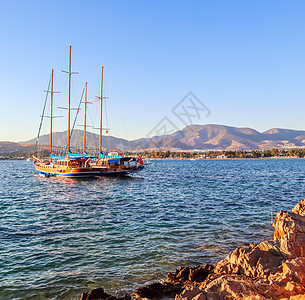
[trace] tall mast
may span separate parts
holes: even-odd
[[[83,147],[83,151],[85,154],[86,140],[86,117],[87,101],[87,81],[85,84],[85,106],[84,121],[84,136]]]
[[[104,66],[102,66],[101,71],[101,89],[100,102],[101,100],[100,105],[100,139],[99,152],[102,153],[102,111],[103,95],[103,70]]]
[[[53,123],[52,125],[53,117],[53,74],[54,70],[52,68],[51,77],[51,95],[50,112],[50,155],[52,152],[52,127]]]
[[[70,105],[71,89],[71,44],[69,47],[69,83],[68,100],[68,151],[70,151]]]

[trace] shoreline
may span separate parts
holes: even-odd
[[[275,159],[279,160],[284,159],[284,160],[291,159],[304,159],[305,157],[260,157],[256,158],[250,157],[237,158],[239,157],[231,158],[227,158],[229,157],[223,158],[216,158],[212,157],[204,158],[157,158],[148,158],[142,157],[143,160],[153,161],[154,160],[160,160],[179,161],[193,161],[218,160],[218,161],[225,160],[264,160]],[[17,157],[15,158],[8,158],[0,157],[0,161],[28,161],[32,162],[32,159],[22,157],[22,158]]]
[[[106,300],[151,299],[199,300],[246,299],[250,300],[254,299],[295,300],[305,299],[305,199],[295,205],[291,212],[283,211],[278,212],[272,225],[274,229],[273,239],[256,244],[252,243],[247,247],[238,247],[227,255],[225,259],[219,261],[213,266],[208,264],[204,266],[190,267],[182,267],[173,273],[168,273],[167,278],[163,280],[141,287],[134,291],[132,295],[127,294],[121,297],[109,295],[101,288],[94,289],[81,295],[81,300],[88,300],[101,299]]]
[[[198,160],[259,160],[278,159],[304,159],[305,157],[268,157],[252,158],[248,157],[250,158],[194,158],[196,159],[188,158],[150,158],[145,158],[143,159],[150,160],[188,160],[193,160],[191,161]]]

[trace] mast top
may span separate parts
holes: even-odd
[[[102,107],[103,97],[103,70],[104,66],[102,66],[101,69],[101,82],[100,99],[100,134],[99,149],[99,153],[102,153],[102,115],[103,111]]]

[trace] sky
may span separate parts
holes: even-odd
[[[0,0],[0,141],[25,141],[36,137],[51,71],[54,67],[54,89],[61,92],[54,96],[55,106],[67,106],[67,76],[60,71],[68,69],[68,47],[72,44],[72,70],[79,72],[72,78],[72,102],[78,105],[84,84],[88,80],[88,100],[100,94],[100,67],[104,64],[104,91],[107,116],[104,116],[104,126],[110,129],[112,135],[129,139],[151,136],[167,127],[167,132],[192,124],[219,124],[240,127],[250,127],[262,132],[271,128],[284,128],[305,130],[305,1],[268,0],[162,1],[114,1],[106,0],[76,1]],[[192,109],[184,100],[187,94],[201,107],[200,117],[182,119],[174,108]],[[66,130],[66,111],[53,112],[64,116],[54,120],[56,130]],[[98,122],[98,107],[92,103],[91,120]]]

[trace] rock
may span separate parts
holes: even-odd
[[[190,271],[189,275],[188,280],[194,282],[202,282],[207,278],[209,274],[211,274],[214,268],[214,266],[207,264],[206,265],[202,267],[200,266],[195,268],[191,268]]]
[[[260,244],[255,246],[251,246],[247,248],[237,248],[232,252],[223,260],[216,264],[215,268],[214,273],[223,273],[230,274],[245,275],[253,278],[267,276],[271,272],[279,267],[283,263],[284,258],[280,251],[276,250],[270,246],[267,251],[260,249]]]
[[[189,275],[189,268],[187,267],[180,267],[180,269],[177,269],[175,273],[168,273],[167,275],[166,282],[175,283],[183,282],[186,281]]]
[[[181,268],[178,272],[177,277],[176,275],[177,280],[182,281],[187,281],[189,277],[190,273],[190,268],[188,267],[183,267],[185,268]]]
[[[280,239],[279,250],[288,258],[290,258],[305,257],[305,233],[288,233]]]
[[[167,277],[166,282],[177,283],[182,283],[190,281],[193,282],[201,282],[205,280],[209,274],[211,274],[214,268],[214,266],[207,264],[203,267],[199,266],[193,268],[185,267],[181,267],[180,269],[176,270],[176,274],[170,273],[168,273]]]
[[[103,289],[101,288],[97,288],[92,290],[87,293],[83,293],[81,296],[81,300],[85,300],[98,299],[106,299],[109,295],[105,293]]]
[[[298,295],[292,296],[288,299],[291,300],[305,300],[305,295],[304,294],[300,294]]]
[[[169,283],[167,282],[163,283],[157,282],[159,283],[154,283],[137,289],[134,293],[135,297],[138,298],[159,299],[163,297],[175,297],[175,295],[180,294],[182,291],[182,285]]]
[[[231,275],[225,274],[220,276],[212,278],[200,288],[204,290],[207,294],[207,299],[209,300],[208,293],[213,293],[217,295],[222,299],[226,299],[230,300],[237,299],[261,299],[259,300],[268,299],[277,300],[285,297],[289,299],[290,295],[295,295],[295,292],[288,291],[283,287],[279,285],[275,282],[269,280],[269,278],[262,278],[258,280],[241,275],[237,275],[233,274]]]
[[[110,295],[106,294],[102,288],[97,288],[92,290],[87,293],[83,293],[81,297],[81,300],[87,300],[104,299],[108,299]]]
[[[305,257],[301,258],[299,258],[283,261],[282,265],[275,269],[267,276],[256,278],[251,277],[240,274],[229,274],[225,273],[212,275],[199,287],[206,292],[213,292],[225,299],[280,299],[286,297],[288,298],[297,295],[303,294],[305,300]],[[218,266],[216,265],[215,270],[217,271]]]
[[[129,295],[125,295],[124,297],[119,298],[108,294],[104,292],[103,288],[98,288],[92,290],[87,293],[82,293],[80,300],[131,300],[131,298]]]
[[[281,277],[283,278],[279,280],[280,284],[282,282],[285,284],[287,281],[286,287],[289,281],[292,284],[293,281],[296,284],[293,284],[295,287],[299,284],[301,289],[300,288],[300,292],[304,292],[305,294],[305,258],[295,258],[297,259],[288,260],[283,263]],[[297,291],[297,288],[293,289]],[[291,290],[291,288],[288,289]]]
[[[292,211],[293,213],[303,216],[305,215],[305,199],[301,201],[292,209]]]
[[[206,293],[206,296],[207,300],[222,300],[219,295],[218,295],[215,293]]]
[[[278,213],[273,224],[275,231],[273,241],[266,241],[259,244],[252,244],[247,248],[237,248],[224,259],[216,264],[212,274],[199,287],[207,293],[214,293],[218,295],[223,299],[305,299],[305,215],[303,216],[305,209],[305,200],[303,200],[293,209],[294,213],[283,211]]]
[[[205,295],[197,286],[189,285],[190,286],[186,286],[186,288],[178,295],[176,295],[175,300],[195,300],[196,297],[196,300],[206,300],[206,296]]]
[[[279,239],[289,233],[305,233],[305,216],[303,216],[290,212],[284,211],[280,211],[277,215],[273,224],[272,224],[275,229],[274,235],[274,239]]]
[[[251,279],[244,276],[236,275],[223,275],[213,279],[205,285],[204,291],[207,292],[207,299],[209,300],[209,293],[213,293],[217,295],[222,299],[230,300],[241,299],[257,299],[261,300],[266,299],[262,294],[260,294],[257,288]]]
[[[192,298],[192,300],[207,300],[207,296],[203,293],[201,293]]]

